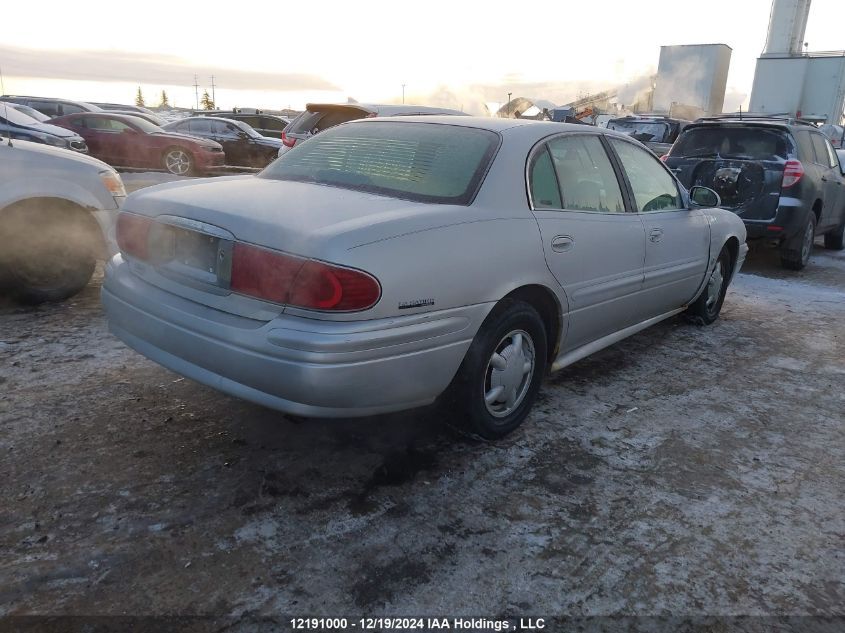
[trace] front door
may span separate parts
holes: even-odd
[[[686,208],[675,179],[661,162],[650,152],[628,141],[612,138],[610,143],[620,160],[628,180],[636,208],[643,223],[646,237],[643,292],[643,300],[656,315],[665,313],[681,307],[692,301],[704,278],[708,264],[710,248],[710,229],[708,219],[702,211]]]
[[[547,265],[565,291],[569,303],[568,328],[562,351],[566,352],[643,320],[639,296],[642,286],[645,239],[642,223],[637,214],[627,212],[617,175],[598,134],[571,133],[558,136],[536,148],[531,157],[529,179],[533,212],[538,221]]]

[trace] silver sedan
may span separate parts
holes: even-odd
[[[259,174],[166,184],[129,195],[116,227],[120,250],[108,266],[102,295],[111,331],[135,350],[178,373],[235,396],[291,414],[316,417],[361,416],[440,403],[470,431],[491,439],[509,433],[525,419],[547,372],[557,370],[681,311],[702,325],[716,321],[729,283],[747,253],[745,226],[734,214],[718,208],[718,195],[698,186],[688,193],[654,155],[631,138],[604,129],[547,122],[443,117],[357,120],[331,129],[297,146]]]

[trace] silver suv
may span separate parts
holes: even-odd
[[[309,103],[304,111],[290,122],[281,134],[281,138],[284,145],[278,152],[279,157],[299,142],[315,134],[342,123],[358,119],[376,117],[431,115],[444,115],[469,116],[464,112],[456,110],[428,106],[406,105],[390,105],[351,103],[347,104],[313,104]]]

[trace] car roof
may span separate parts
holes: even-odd
[[[26,99],[35,101],[68,103],[91,108],[92,111],[100,111],[103,109],[93,103],[62,98],[46,97],[23,95],[2,95],[1,99]]]
[[[817,128],[803,124],[793,124],[785,120],[747,119],[734,119],[722,118],[713,120],[698,120],[688,125],[685,130],[708,127],[754,127],[764,129],[775,129],[785,131],[800,129],[808,130]]]
[[[360,103],[308,103],[306,106],[306,111],[313,111],[323,109],[341,109],[345,108],[362,110],[384,116],[393,116],[405,113],[422,113],[429,112],[433,114],[441,113],[442,114],[468,116],[464,112],[457,110],[432,106],[384,104]]]
[[[224,117],[204,115],[185,117],[168,123],[168,125],[190,121],[202,120],[206,120],[218,122],[222,121],[225,122],[232,123],[239,126],[242,125],[248,125],[241,121]]]
[[[627,140],[631,140],[630,136],[616,131],[589,125],[521,119],[463,116],[459,117],[451,116],[424,115],[378,118],[366,118],[348,122],[341,125],[386,123],[393,124],[421,123],[446,125],[482,129],[500,133],[507,130],[509,134],[516,134],[539,139],[555,134],[566,132],[586,132],[616,137]]]

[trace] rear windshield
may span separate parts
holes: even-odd
[[[286,132],[300,134],[314,134],[346,122],[366,117],[369,112],[353,107],[334,108],[317,110],[307,110],[301,114],[288,125]]]
[[[713,157],[755,160],[768,160],[787,159],[788,143],[786,132],[758,127],[714,127],[707,127],[688,129],[678,138],[670,153],[672,157],[694,158],[699,157]]]
[[[499,136],[492,131],[439,124],[386,122],[348,124],[333,128],[291,149],[263,171],[259,177],[322,184],[423,202],[467,204],[472,200],[499,144]]]
[[[607,125],[608,129],[615,130],[625,133],[642,142],[663,142],[667,141],[670,134],[670,128],[667,123],[659,122],[628,121],[622,120],[610,120]]]

